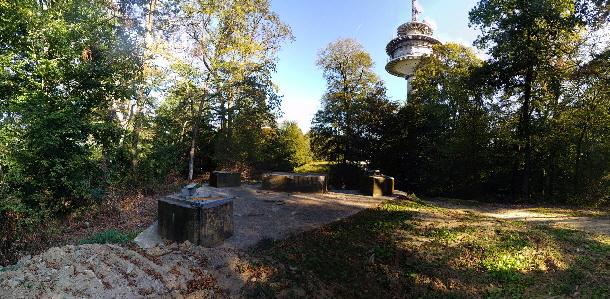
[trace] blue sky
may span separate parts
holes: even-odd
[[[325,82],[320,71],[315,65],[318,50],[325,47],[331,42],[341,38],[355,38],[360,42],[376,64],[375,73],[385,82],[390,98],[395,101],[406,101],[406,80],[388,74],[384,69],[388,57],[385,51],[385,46],[396,34],[397,27],[411,20],[411,0],[271,0],[272,9],[277,13],[283,21],[290,25],[296,41],[285,44],[280,54],[277,72],[274,76],[274,81],[279,87],[279,94],[284,96],[282,102],[283,120],[296,121],[305,133],[309,128],[311,119],[320,106],[320,100],[325,90]],[[454,42],[470,46],[479,33],[474,29],[468,27],[468,13],[476,4],[478,0],[419,0],[419,4],[424,8],[424,12],[418,16],[421,21],[426,17],[434,21],[438,27],[433,36],[443,42]]]

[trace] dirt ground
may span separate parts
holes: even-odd
[[[246,264],[242,261],[243,250],[264,238],[281,239],[295,233],[308,230],[346,217],[367,208],[375,206],[391,197],[373,197],[359,195],[355,192],[331,192],[323,194],[289,193],[260,190],[260,185],[244,185],[240,187],[218,189],[205,186],[198,190],[202,197],[224,196],[233,199],[235,235],[214,248],[205,248],[191,245],[188,241],[180,244],[173,242],[158,243],[154,236],[146,242],[148,248],[141,248],[137,245],[123,246],[109,244],[73,245],[52,248],[37,256],[22,258],[16,265],[5,268],[0,274],[0,298],[241,298],[241,290],[246,283],[252,283],[265,277],[250,276],[239,269]]]
[[[235,235],[216,247],[208,248],[192,245],[188,242],[180,243],[163,241],[153,234],[141,234],[139,243],[120,246],[111,244],[71,245],[52,248],[39,255],[23,257],[16,265],[0,268],[0,298],[242,298],[243,286],[265,279],[265,273],[246,272],[245,250],[264,238],[280,239],[296,233],[312,229],[348,216],[392,198],[363,196],[354,191],[317,194],[275,192],[260,190],[260,185],[244,185],[240,187],[219,189],[206,186],[198,189],[203,198],[220,196],[232,198],[234,207]],[[489,205],[479,207],[465,206],[449,202],[431,201],[432,204],[462,213],[471,213],[486,217],[517,220],[546,222],[610,235],[610,220],[602,217],[572,217],[570,213],[552,212],[525,207]],[[156,208],[156,200],[150,199],[138,203],[139,207]],[[438,219],[444,223],[452,219]]]
[[[437,206],[454,210],[466,213],[470,213],[499,219],[545,223],[561,227],[566,227],[581,230],[594,232],[610,236],[610,218],[606,216],[597,216],[597,211],[568,208],[547,208],[535,206],[486,205],[476,207],[433,201],[431,203]]]

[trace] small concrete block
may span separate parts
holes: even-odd
[[[378,175],[374,175],[370,176],[362,176],[360,184],[360,191],[366,195],[373,196],[388,196],[393,194],[394,186],[394,179],[393,177]]]
[[[210,176],[210,186],[218,188],[229,187],[237,187],[241,186],[241,172],[225,171],[213,171]]]

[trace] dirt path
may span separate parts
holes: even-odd
[[[444,208],[505,220],[513,220],[520,221],[537,222],[581,230],[594,232],[610,236],[610,219],[603,213],[597,213],[593,211],[585,210],[572,209],[529,207],[518,208],[504,205],[486,205],[478,207],[466,206],[457,204],[434,201],[428,201],[433,205]]]

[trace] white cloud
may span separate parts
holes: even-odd
[[[436,30],[437,29],[437,25],[436,22],[428,17],[425,17],[423,21],[425,23],[429,25],[432,29],[432,30]]]

